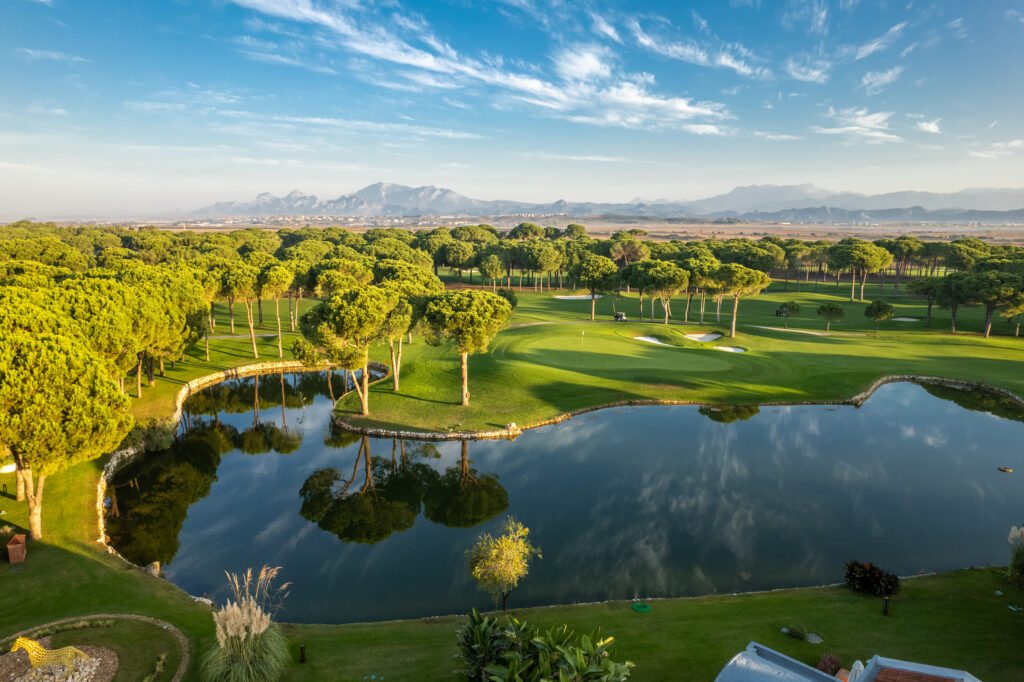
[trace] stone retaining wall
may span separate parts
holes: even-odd
[[[369,427],[351,424],[338,414],[332,417],[334,424],[341,428],[366,435],[377,437],[429,441],[447,441],[505,439],[513,440],[526,430],[559,423],[579,415],[604,409],[629,406],[716,405],[711,403],[683,400],[657,400],[647,399],[618,401],[597,406],[579,409],[522,426],[511,424],[505,429],[485,431],[411,431]],[[1024,409],[1024,399],[1010,391],[979,382],[920,375],[889,375],[876,380],[864,391],[848,399],[805,401],[768,401],[754,404],[758,406],[841,405],[852,405],[859,408],[881,385],[896,382],[909,382],[939,384],[967,391],[981,389],[995,393],[1013,401]]]

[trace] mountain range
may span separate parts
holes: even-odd
[[[543,204],[517,201],[472,199],[445,188],[430,186],[413,187],[379,182],[352,193],[325,200],[295,190],[281,197],[265,192],[248,202],[220,202],[196,211],[194,217],[329,216],[442,216],[554,215],[589,216],[610,214],[666,218],[687,217],[796,222],[848,223],[853,222],[961,222],[1020,223],[1024,218],[1024,189],[975,188],[949,193],[903,191],[876,195],[827,191],[812,184],[790,185],[757,185],[737,187],[727,193],[695,201],[640,200],[624,203],[575,202],[559,201]]]

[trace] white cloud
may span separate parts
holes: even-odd
[[[713,50],[691,39],[676,41],[653,36],[645,31],[636,19],[630,19],[628,25],[638,45],[656,54],[700,66],[728,68],[743,76],[759,78],[771,78],[771,71],[766,67],[753,63],[762,60],[740,43],[728,44],[722,43],[718,49]],[[695,22],[701,18],[695,13]],[[710,52],[715,52],[713,57]]]
[[[805,82],[811,82],[821,84],[828,83],[830,76],[830,72],[833,65],[827,60],[813,58],[808,55],[801,55],[797,58],[791,58],[787,60],[785,67],[787,74],[792,78]]]
[[[29,48],[15,48],[14,52],[29,60],[63,61],[74,63],[88,63],[91,61],[79,56],[67,54],[59,51],[41,50]]]
[[[919,43],[915,42],[912,43],[901,51],[900,56],[902,58],[904,58],[916,49]]]
[[[762,78],[767,78],[771,77],[771,71],[765,67],[752,65],[743,59],[729,52],[724,51],[718,53],[715,57],[715,66],[723,67],[732,69],[741,75]]]
[[[939,125],[940,119],[936,119],[932,121],[918,121],[915,125],[918,130],[933,134],[940,134],[941,132]]]
[[[782,18],[783,26],[790,29],[794,28],[797,24],[806,23],[808,33],[824,37],[828,32],[828,0],[789,0],[788,7]]]
[[[611,69],[608,63],[609,52],[600,46],[576,46],[564,48],[553,57],[555,71],[563,79],[569,81],[586,81],[607,78],[611,75]]]
[[[840,0],[840,7],[845,10],[850,11],[854,10],[859,4],[861,0]]]
[[[48,6],[52,6],[52,0],[28,0],[26,1],[38,3],[39,4],[43,4]]]
[[[947,23],[946,26],[951,32],[954,38],[961,39],[966,39],[969,34],[962,17],[956,19]]]
[[[683,126],[684,129],[694,134],[704,136],[720,136],[729,135],[728,131],[725,130],[716,125],[710,124],[688,124]]]
[[[1018,149],[1024,148],[1024,140],[1020,139],[1016,139],[1006,142],[993,143],[987,149],[981,150],[970,150],[969,154],[976,157],[991,160],[1014,155]]]
[[[869,143],[898,142],[903,139],[891,132],[889,122],[893,112],[882,112],[870,113],[865,109],[856,109],[852,108],[836,110],[830,106],[827,115],[835,120],[838,126],[829,128],[814,125],[811,130],[819,134],[846,136],[852,138],[860,138]]]
[[[999,121],[998,120],[994,120],[986,127],[990,130],[993,129],[997,125]]]
[[[691,12],[695,27],[702,32],[708,32],[709,28],[709,24],[707,20],[700,16],[695,10],[691,10]]]
[[[475,133],[400,123],[387,123],[326,117],[309,117],[274,115],[264,115],[247,111],[231,110],[223,110],[216,112],[226,117],[247,120],[265,121],[273,123],[295,124],[325,128],[341,129],[353,132],[369,132],[455,139],[483,139],[481,135]]]
[[[599,87],[575,77],[606,74],[607,60],[597,59],[594,52],[572,59],[566,56],[556,61],[562,76],[574,78],[557,85],[535,75],[506,69],[500,57],[471,58],[462,55],[432,35],[426,25],[421,22],[415,24],[415,40],[428,48],[415,46],[384,25],[378,23],[375,15],[360,16],[358,21],[349,17],[341,7],[316,3],[311,0],[230,0],[236,4],[279,18],[318,25],[334,34],[336,46],[367,57],[444,76],[451,82],[460,83],[479,82],[507,92],[507,101],[529,104],[560,118],[596,125],[617,125],[625,127],[662,127],[699,117],[722,118],[728,114],[722,104],[695,102],[687,98],[660,95],[650,92],[643,76],[633,76]],[[409,22],[402,22],[400,28],[407,31]]]
[[[1017,20],[1024,24],[1024,13],[1021,12],[1015,9],[1011,9],[1006,11],[1006,17],[1011,20]]]
[[[773,141],[786,141],[801,140],[805,137],[796,135],[778,133],[774,133],[763,131],[754,131],[753,134],[758,137]]]
[[[329,66],[318,64],[308,63],[298,59],[277,54],[251,51],[247,50],[240,50],[240,53],[253,60],[264,63],[299,67],[308,70],[319,73],[331,75],[337,75],[337,71]]]
[[[711,63],[707,52],[694,41],[678,42],[658,40],[646,33],[635,19],[630,19],[628,25],[639,45],[655,53],[674,59],[698,65],[706,66]]]
[[[622,41],[617,31],[611,23],[596,13],[590,13],[593,24],[593,29],[597,34],[602,35],[620,44]]]
[[[906,21],[891,27],[885,34],[863,44],[858,46],[847,45],[839,48],[838,53],[840,57],[857,61],[884,50],[891,46],[902,34],[907,25]]]
[[[883,72],[866,72],[862,78],[861,85],[865,90],[868,95],[878,94],[886,87],[897,81],[904,70],[904,66],[896,66]]]

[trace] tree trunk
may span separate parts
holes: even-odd
[[[509,597],[511,591],[506,591],[508,592],[504,592],[501,594],[502,600],[502,612],[506,611],[507,598]]]
[[[993,315],[995,310],[995,306],[986,306],[985,318],[984,325],[984,338],[989,338],[992,322]]]
[[[261,297],[257,298],[258,321],[258,325],[262,330],[263,326],[263,320],[262,301]]]
[[[595,319],[596,302],[596,298],[594,292],[591,292],[592,305],[591,320],[594,321]]]
[[[248,329],[249,327],[253,356],[256,360],[259,358],[255,337],[254,328],[253,306],[251,301],[247,298],[242,301],[246,310]]]
[[[702,286],[701,290],[700,309],[700,324],[704,323],[705,310],[706,296],[706,288]]]
[[[864,290],[866,282],[868,276],[868,272],[866,269],[862,271],[861,276],[860,297],[860,301],[863,302],[864,300]]]
[[[826,332],[829,332],[830,330],[830,325],[831,319],[829,318],[827,318],[826,327]]]
[[[958,305],[954,304],[955,305],[950,306],[952,320],[951,321],[951,332],[956,334],[956,327],[957,317]]]
[[[879,330],[879,326],[880,322],[879,319],[876,318],[876,324],[875,333],[877,334]]]
[[[643,293],[642,289],[638,291],[639,295],[639,300],[640,306],[639,319],[642,320],[643,318]]]
[[[152,356],[147,354],[147,361],[146,365],[147,379],[148,386],[153,387],[155,384],[155,362]]]
[[[25,501],[26,492],[24,479],[23,479],[19,468],[15,470],[16,481],[16,501]]]
[[[216,327],[215,316],[215,305],[212,300],[210,304],[209,323],[209,327],[210,331],[215,331]]]
[[[401,336],[398,337],[398,350],[397,357],[395,360],[395,366],[394,370],[395,376],[395,390],[399,391],[399,378],[402,364],[403,340]]]
[[[693,295],[692,290],[688,290],[687,293],[686,305],[684,311],[684,323],[688,323],[688,318],[692,301]]]
[[[43,538],[42,525],[42,499],[46,476],[40,475],[37,481],[33,482],[33,475],[31,469],[17,469],[18,473],[22,479],[25,490],[25,496],[29,509],[29,524],[31,536],[35,541]]]
[[[369,413],[368,396],[368,388],[369,372],[368,363],[363,366],[361,379],[362,389],[359,393],[359,396],[361,401],[362,415],[366,417]]]
[[[856,285],[856,270],[851,268],[851,284],[850,301],[853,302],[855,301]]]
[[[140,351],[138,354],[138,360],[136,370],[136,375],[137,379],[136,384],[136,391],[138,400],[142,398],[142,385],[143,361],[142,359],[143,355]]]
[[[337,402],[333,389],[333,369],[328,369],[326,373],[327,383],[329,395],[332,405]]]
[[[461,391],[462,395],[461,402],[462,406],[468,406],[470,394],[468,388],[468,353],[461,353],[461,365],[462,387]]]
[[[735,336],[736,321],[738,309],[739,294],[734,295],[734,302],[731,322],[730,329],[730,338],[736,337]]]
[[[290,331],[295,332],[295,318],[293,310],[293,299],[292,292],[288,291],[288,302],[289,306],[288,308],[290,327]]]
[[[391,371],[393,378],[393,389],[396,394],[399,390],[399,378],[396,353],[393,339],[389,338],[388,340],[391,362]]]
[[[928,303],[926,319],[926,327],[930,327],[931,319],[932,308],[933,302],[931,298],[929,298]]]
[[[275,299],[275,308],[278,337],[278,344],[279,358],[283,358],[283,336],[280,318],[279,301],[279,295]]]
[[[210,359],[209,349],[209,330],[204,334],[205,346],[205,359],[208,363]]]
[[[724,296],[720,294],[720,295],[716,296],[716,324],[720,324],[721,306]]]
[[[159,359],[159,373],[162,378],[165,377],[164,359],[162,355]]]
[[[233,309],[234,302],[233,297],[229,297],[228,300],[229,313],[230,325],[230,332],[233,336],[235,332],[234,307]]]

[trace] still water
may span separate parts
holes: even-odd
[[[903,383],[885,385],[860,408],[825,406],[708,409],[689,406],[623,408],[599,411],[523,434],[517,440],[435,444],[367,438],[332,430],[326,375],[306,372],[230,381],[207,389],[189,400],[178,444],[121,470],[113,483],[107,529],[115,547],[138,564],[161,560],[168,579],[193,594],[225,598],[225,574],[267,564],[282,567],[281,578],[293,583],[280,620],[339,623],[459,613],[491,604],[468,575],[464,554],[481,532],[496,533],[508,513],[525,523],[543,556],[508,600],[510,607],[639,597],[700,595],[839,582],[847,559],[871,561],[900,574],[1008,562],[1007,530],[1024,520],[1024,415],[990,395]]]

